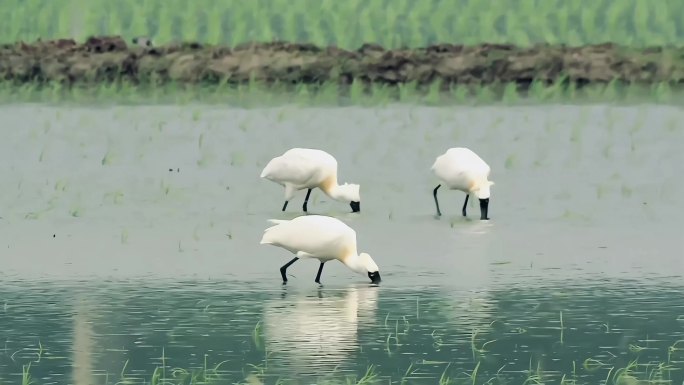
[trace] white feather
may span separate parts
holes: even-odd
[[[265,230],[260,243],[276,246],[287,250],[301,258],[312,258],[324,262],[336,259],[343,263],[352,270],[360,274],[365,275],[379,271],[378,267],[370,256],[365,253],[358,254],[357,248],[356,233],[353,229],[338,219],[332,217],[317,215],[305,215],[289,220],[269,220],[270,223],[277,223]]]
[[[491,170],[489,165],[475,153],[467,148],[457,147],[448,149],[445,153],[437,157],[431,168],[433,172],[449,189],[462,191],[466,193],[475,193],[478,197],[485,198],[489,196],[489,186],[494,183],[487,181]],[[482,188],[482,195],[478,192]]]
[[[287,151],[282,155],[271,159],[259,176],[285,187],[285,200],[290,201],[298,190],[320,188],[325,194],[338,201],[353,202],[360,202],[359,185],[347,184],[339,185],[337,177],[338,167],[336,159],[328,153],[319,149],[294,148]]]
[[[341,260],[357,253],[356,232],[338,219],[330,217],[317,215],[307,215],[288,220],[278,220],[270,219],[269,222],[277,224],[266,229],[260,244],[269,244],[283,248],[295,254],[303,252],[322,261],[337,259]]]

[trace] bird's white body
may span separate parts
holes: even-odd
[[[319,188],[327,195],[333,199],[340,201],[353,202],[360,202],[359,185],[349,184],[338,185],[337,173],[338,165],[336,159],[328,153],[319,149],[294,148],[287,151],[282,155],[274,158],[264,167],[260,177],[282,185],[285,189],[285,200],[290,201],[298,190]]]
[[[449,148],[445,153],[437,157],[431,169],[435,175],[451,190],[460,190],[467,194],[472,193],[479,199],[485,199],[490,197],[490,186],[494,184],[488,178],[491,170],[489,165],[486,162],[470,149],[461,147]]]
[[[287,250],[301,258],[310,258],[317,259],[323,263],[335,259],[339,260],[352,270],[363,275],[370,273],[378,272],[378,267],[369,255],[365,253],[358,254],[355,231],[340,220],[332,217],[317,215],[305,215],[289,220],[280,220],[272,219],[268,221],[275,224],[265,230],[260,243],[273,245]]]

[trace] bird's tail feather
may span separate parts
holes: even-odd
[[[283,223],[288,222],[288,220],[270,219],[266,220],[268,222],[275,225],[269,227],[264,230],[264,233],[260,242],[260,244],[268,244],[273,243],[273,233],[269,233],[271,229],[272,230],[277,227],[278,227],[278,225]]]
[[[268,219],[267,222],[277,225],[278,224],[288,222],[288,220],[272,219]]]

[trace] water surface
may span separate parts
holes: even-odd
[[[168,378],[174,367],[189,369],[216,365],[229,382],[332,376],[362,376],[371,364],[383,383],[435,383],[443,374],[460,383],[522,383],[527,379],[559,384],[561,378],[589,384],[630,380],[623,368],[636,359],[633,377],[670,376],[674,384],[682,384],[682,324],[681,277],[684,272],[681,198],[684,133],[677,128],[684,115],[678,108],[658,106],[429,107],[232,109],[201,106],[77,108],[26,106],[2,106],[3,189],[0,193],[0,247],[3,313],[0,335],[6,342],[0,357],[0,383],[17,383],[27,364],[36,383],[115,383],[123,377],[149,381],[158,366]],[[375,289],[339,263],[325,266],[322,289],[313,283],[318,264],[301,260],[288,270],[294,277],[283,288],[277,268],[291,258],[285,251],[257,244],[269,218],[290,218],[301,214],[302,191],[282,214],[283,188],[257,177],[269,159],[294,146],[323,148],[338,157],[340,182],[361,183],[362,213],[352,215],[347,204],[332,201],[317,190],[312,193],[309,212],[337,216],[357,230],[360,251],[370,252],[380,267],[384,283]],[[441,218],[437,219],[431,190],[438,184],[429,171],[435,157],[454,145],[471,147],[492,165],[491,221],[479,221],[477,201],[468,208],[469,218],[459,216],[464,193],[440,189]]]

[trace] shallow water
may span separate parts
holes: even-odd
[[[61,108],[42,106],[3,106],[0,110],[3,121],[0,211],[0,301],[4,302],[0,333],[6,344],[0,355],[0,384],[19,382],[23,367],[31,362],[30,372],[37,383],[116,383],[124,375],[149,380],[156,366],[164,366],[166,378],[174,367],[197,368],[227,360],[219,369],[233,383],[256,373],[267,383],[309,375],[360,376],[373,364],[383,383],[434,383],[445,373],[457,382],[478,383],[521,383],[529,377],[545,382],[599,383],[635,359],[653,366],[634,366],[635,378],[668,373],[675,385],[683,382],[684,352],[681,293],[684,268],[681,216],[684,212],[682,174],[684,133],[678,126],[684,115],[678,108],[646,105],[637,107],[577,106],[442,108],[391,106],[384,108],[279,108],[246,110],[200,106],[166,107]],[[356,229],[360,251],[370,252],[380,267],[384,283],[376,289],[338,263],[325,267],[321,290],[313,283],[318,264],[302,260],[287,270],[294,276],[283,289],[277,268],[291,257],[279,249],[257,244],[268,218],[291,218],[300,214],[304,191],[282,213],[283,189],[257,177],[268,160],[294,146],[324,148],[338,158],[340,182],[361,183],[361,215],[315,191],[309,204],[310,212],[337,216]],[[492,167],[491,221],[481,222],[476,201],[469,207],[467,220],[459,216],[464,193],[440,189],[441,220],[434,217],[432,161],[448,147],[463,145],[477,151]],[[659,363],[679,370],[653,372]]]

